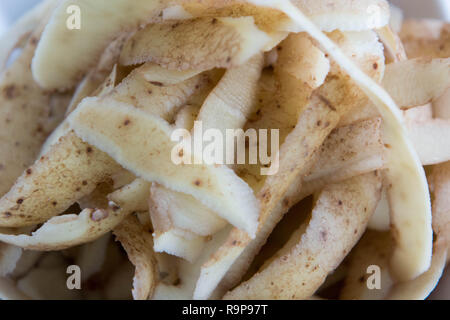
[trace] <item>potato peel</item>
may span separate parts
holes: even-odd
[[[254,24],[252,17],[243,17],[239,18],[199,18],[192,20],[169,22],[150,25],[139,31],[125,44],[120,61],[123,65],[138,64],[150,61],[169,69],[182,70],[190,69],[199,70],[206,70],[214,68],[228,68],[243,64],[254,55],[260,52],[273,41],[271,37],[258,29]]]
[[[78,135],[108,152],[119,163],[129,170],[148,181],[156,182],[176,191],[184,192],[193,196],[222,216],[227,216],[227,212],[233,212],[233,223],[252,235],[254,235],[258,211],[258,204],[252,191],[245,182],[236,176],[232,170],[224,166],[198,165],[185,165],[177,166],[170,159],[171,149],[177,145],[170,138],[173,128],[166,122],[129,105],[109,99],[99,99],[87,98],[70,117],[71,126],[75,128]],[[152,132],[152,140],[159,143],[151,143],[138,132]],[[120,129],[124,133],[118,135],[116,129]]]
[[[367,230],[361,240],[350,254],[348,261],[348,274],[341,292],[339,298],[345,300],[383,300],[387,295],[392,287],[394,282],[389,273],[389,259],[393,246],[392,237],[389,232],[378,232]],[[373,290],[368,288],[368,279],[370,275],[367,271],[369,266],[378,266],[380,269],[380,284],[381,288]]]
[[[339,182],[361,174],[367,173],[378,169],[382,169],[386,166],[385,157],[386,150],[382,138],[382,122],[380,118],[375,118],[335,129],[327,138],[322,146],[317,156],[317,160],[309,172],[302,178],[303,184],[300,192],[299,199],[302,199],[309,195],[321,190],[326,184]]]
[[[338,29],[344,31],[358,31],[376,28],[380,28],[388,24],[389,20],[389,6],[387,2],[383,0],[361,0],[356,2],[349,0],[339,1],[339,3],[333,3],[328,0],[295,0],[292,4],[303,11],[322,31],[332,31]],[[181,3],[184,9],[193,16],[210,16],[214,17],[221,16],[254,16],[258,27],[268,31],[279,30],[297,32],[301,31],[296,24],[289,21],[286,17],[275,10],[263,6],[259,6],[262,2],[226,0],[204,0],[200,1],[182,0]],[[379,14],[375,18],[373,14]]]
[[[63,118],[70,97],[67,95],[48,92],[39,87],[33,80],[29,65],[33,56],[38,35],[32,34],[21,54],[0,76],[0,118],[3,124],[0,133],[0,147],[3,151],[0,155],[0,196],[2,196],[10,189],[14,182],[27,167],[31,165],[38,155],[42,144],[48,136]]]
[[[388,157],[388,179],[393,183],[389,191],[392,213],[392,223],[396,231],[395,235],[396,245],[391,262],[393,272],[398,279],[405,280],[414,278],[427,270],[431,262],[432,241],[430,197],[424,172],[419,159],[407,137],[406,130],[402,122],[400,111],[390,96],[378,85],[357,68],[353,64],[332,41],[325,36],[305,15],[289,2],[278,2],[271,0],[251,0],[252,3],[271,7],[284,13],[310,34],[339,64],[365,93],[377,107],[384,120],[384,140],[391,148]]]
[[[152,188],[151,198],[152,208],[150,212],[155,228],[155,250],[159,252],[167,252],[192,262],[198,257],[206,241],[202,236],[211,235],[225,226],[225,220],[233,221],[227,216],[218,217],[217,214],[189,195],[180,193],[154,184]],[[258,54],[244,65],[228,69],[215,88],[211,91],[201,107],[196,121],[201,121],[204,130],[211,128],[221,131],[224,137],[227,129],[241,129],[244,125],[253,110],[253,102],[259,77],[263,62],[262,55]],[[193,125],[188,125],[185,129],[191,129]],[[230,212],[229,216],[235,214]],[[222,160],[225,163],[225,156]]]
[[[261,211],[257,236],[254,241],[237,229],[232,230],[228,239],[223,245],[202,268],[201,275],[198,281],[194,298],[199,299],[207,299],[228,271],[231,275],[231,286],[239,279],[243,270],[249,266],[246,261],[242,269],[235,274],[228,269],[237,263],[235,268],[239,270],[240,262],[235,260],[247,261],[246,258],[255,254],[265,241],[271,231],[282,216],[292,204],[289,200],[283,200],[293,184],[298,183],[297,175],[304,175],[308,170],[314,155],[327,136],[337,124],[341,115],[348,111],[352,106],[349,96],[354,103],[354,95],[350,94],[349,88],[342,84],[342,79],[338,78],[329,81],[324,88],[314,94],[309,104],[301,115],[295,128],[287,137],[280,149],[279,170],[277,174],[267,177],[262,187],[258,192],[257,196],[261,204]],[[336,87],[342,89],[336,91]]]
[[[400,107],[407,108],[424,105],[433,101],[440,97],[450,86],[450,58],[448,59],[415,59],[394,63],[387,65],[385,75],[383,79],[382,85]]]
[[[151,194],[152,201],[156,207],[152,212],[157,211],[161,212],[161,215],[170,220],[170,224],[177,228],[185,229],[199,235],[205,236],[212,235],[219,231],[226,225],[226,221],[218,216],[208,208],[203,205],[192,197],[186,194],[173,191],[152,183]]]
[[[34,77],[41,86],[48,89],[66,89],[74,87],[78,81],[97,63],[103,51],[112,40],[121,32],[130,32],[156,18],[169,1],[134,1],[132,5],[126,0],[116,0],[112,3],[108,0],[101,0],[93,2],[88,0],[82,0],[75,3],[80,8],[82,15],[82,25],[80,29],[70,30],[67,26],[68,15],[66,11],[69,6],[74,4],[73,0],[65,0],[60,2],[52,14],[50,21],[46,27],[32,63],[32,69]],[[104,7],[110,8],[107,21],[105,20]],[[62,39],[71,39],[65,45],[61,45]],[[98,41],[92,41],[93,37]]]
[[[431,180],[434,187],[433,216],[433,229],[438,235],[441,240],[450,248],[450,205],[449,201],[450,197],[450,162],[448,162],[434,167],[432,171]]]
[[[394,285],[386,298],[388,300],[422,300],[426,299],[436,286],[443,272],[446,265],[447,250],[447,246],[439,243],[439,239],[437,239],[434,248],[432,260],[430,267],[427,271],[415,279]]]
[[[95,148],[88,145],[71,132],[60,139],[58,143],[52,147],[49,152],[38,160],[22,174],[9,192],[0,199],[0,226],[12,227],[32,225],[44,222],[48,219],[66,210],[78,199],[92,192],[97,185],[109,177],[120,168],[109,156]]]
[[[113,232],[118,240],[124,248],[127,253],[128,257],[135,267],[136,269],[133,281],[133,288],[132,292],[134,300],[146,300],[153,295],[155,289],[157,278],[156,272],[157,268],[156,263],[155,254],[152,249],[153,245],[153,241],[151,235],[144,228],[134,216],[130,216],[120,223],[121,224],[114,228]]]
[[[430,165],[442,163],[450,160],[450,145],[447,137],[450,135],[450,121],[442,119],[433,119],[426,121],[410,121],[406,122],[409,137],[411,140],[420,158],[423,165]]]
[[[326,186],[320,194],[312,213],[312,218],[300,241],[289,250],[256,274],[249,280],[243,283],[225,295],[223,299],[299,299],[311,297],[323,282],[328,274],[336,268],[359,239],[363,233],[380,197],[381,185],[380,175],[373,172],[338,184]]]
[[[108,198],[112,201],[110,207],[103,209],[85,209],[79,215],[71,214],[54,217],[49,220],[31,235],[16,235],[0,234],[0,241],[15,245],[25,249],[33,250],[48,251],[61,250],[92,241],[110,231],[125,219],[127,215],[135,211],[145,210],[147,206],[146,202],[149,192],[150,185],[142,181],[137,181],[111,194]]]
[[[410,59],[417,58],[446,58],[450,57],[450,46],[447,45],[450,38],[450,24],[442,21],[427,19],[414,20],[410,19],[404,22],[401,29],[400,34],[401,39],[405,47],[407,54]]]

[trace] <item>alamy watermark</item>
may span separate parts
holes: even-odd
[[[81,28],[81,8],[77,5],[71,5],[67,7],[66,12],[69,16],[66,21],[66,25],[67,29],[72,30],[80,30]]]
[[[66,272],[66,273],[71,275],[67,278],[66,285],[69,290],[80,290],[81,288],[81,268],[77,265],[71,265],[67,267]]]
[[[369,267],[368,265],[366,272],[371,275],[367,278],[366,284],[368,289],[371,290],[380,290],[381,288],[381,269],[379,266],[375,265],[370,265]]]
[[[226,129],[224,134],[222,130],[211,128],[204,131],[202,121],[195,121],[192,133],[188,130],[184,129],[175,129],[170,137],[172,141],[177,142],[176,146],[172,148],[171,157],[172,162],[177,165],[186,164],[205,164],[209,165],[218,164],[225,164],[229,165],[240,164],[261,165],[260,172],[261,175],[273,175],[277,173],[279,168],[279,129],[248,129],[245,131],[242,129]],[[269,147],[269,137],[270,139],[270,150]]]

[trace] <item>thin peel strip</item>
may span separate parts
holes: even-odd
[[[336,268],[359,239],[365,230],[369,219],[375,208],[381,193],[381,177],[376,171],[336,184],[327,186],[319,195],[312,213],[312,217],[304,233],[296,234],[301,239],[294,239],[292,247],[283,248],[279,256],[247,281],[242,283],[224,296],[224,299],[304,299],[312,296],[325,280],[327,275]]]
[[[71,214],[53,217],[30,236],[24,234],[18,235],[0,234],[0,241],[15,245],[30,250],[50,251],[67,249],[67,248],[93,241],[114,228],[120,223],[131,213],[135,211],[147,210],[146,203],[150,188],[150,184],[137,180],[135,182],[120,189],[109,195],[112,202],[109,208],[103,209],[85,209],[79,215]],[[143,202],[146,207],[141,207]]]
[[[153,241],[150,233],[147,232],[135,216],[129,216],[116,227],[113,231],[117,239],[121,244],[127,253],[129,259],[135,267],[135,274],[133,280],[133,287],[132,292],[134,300],[146,300],[153,295],[156,286],[157,276],[157,268],[155,254],[153,251]]]

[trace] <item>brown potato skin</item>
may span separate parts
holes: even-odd
[[[312,218],[306,231],[299,242],[287,253],[278,258],[263,270],[256,274],[252,278],[225,295],[224,299],[306,299],[313,295],[325,280],[327,275],[337,267],[357,242],[365,230],[369,219],[375,209],[381,194],[381,175],[377,172],[373,172],[336,184],[327,186],[320,194],[312,214]]]
[[[99,184],[107,179],[121,168],[109,156],[84,142],[71,132],[61,138],[57,144],[53,146],[49,152],[38,160],[22,174],[12,188],[0,201],[0,227],[15,227],[28,226],[44,222],[50,218],[63,212],[68,208],[78,199],[91,193]]]

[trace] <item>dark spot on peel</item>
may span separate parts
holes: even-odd
[[[17,95],[18,94],[17,89],[15,85],[9,85],[3,88],[3,93],[6,99],[10,100],[15,98]]]
[[[32,173],[32,168],[31,170],[30,168],[26,170],[26,174],[29,175],[33,174]]]
[[[22,204],[24,200],[21,198],[20,198],[15,202],[18,204]]]
[[[164,85],[163,83],[155,81],[154,81],[149,82],[153,85],[161,87],[165,86]]]
[[[333,111],[336,111],[336,109],[331,103],[328,99],[321,95],[318,95],[319,99],[329,108]]]

